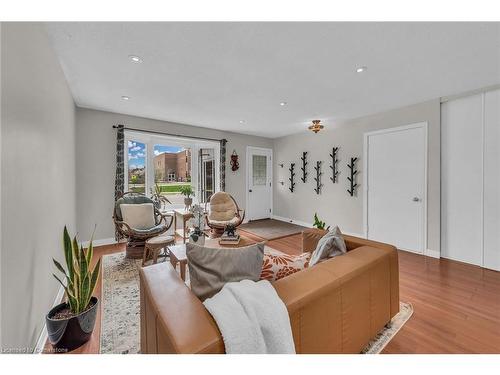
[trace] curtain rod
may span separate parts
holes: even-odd
[[[121,128],[125,130],[129,130],[134,131],[147,133],[154,134],[171,136],[183,138],[194,139],[212,141],[222,142],[224,143],[228,141],[225,139],[219,139],[202,137],[183,135],[169,133],[156,131],[139,129],[134,128],[126,127],[123,125],[113,125],[112,127],[115,129]]]

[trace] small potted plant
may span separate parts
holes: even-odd
[[[320,220],[318,217],[317,213],[315,213],[314,216],[314,220],[313,227],[315,227],[318,229],[325,230],[326,222]],[[329,225],[326,229],[327,230],[329,230],[330,226]]]
[[[192,204],[192,196],[194,196],[195,195],[191,185],[185,185],[180,188],[180,193],[185,196],[184,201],[186,210],[189,210]]]
[[[65,226],[63,233],[63,241],[66,269],[57,261],[53,259],[55,266],[63,275],[64,283],[57,275],[53,275],[65,290],[66,301],[54,307],[46,316],[46,323],[49,340],[54,347],[70,351],[79,347],[89,340],[94,328],[99,301],[93,294],[100,271],[100,258],[92,270],[91,266],[93,254],[92,238],[87,250],[78,246],[76,235],[72,241]]]
[[[189,223],[193,228],[190,234],[189,241],[197,244],[203,246],[205,242],[205,235],[204,231],[205,227],[205,213],[203,208],[199,205],[195,205],[190,209],[190,213],[194,216],[189,220]]]

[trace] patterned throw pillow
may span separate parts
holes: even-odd
[[[311,254],[312,253],[306,253],[294,256],[285,254],[277,251],[274,251],[266,247],[263,260],[262,271],[260,277],[261,280],[275,281],[307,268]]]

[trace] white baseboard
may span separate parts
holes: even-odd
[[[426,256],[435,258],[439,259],[440,257],[440,251],[428,249],[426,249],[424,255]]]
[[[272,215],[272,219],[278,220],[280,221],[287,222],[295,224],[309,228],[311,228],[313,227],[311,223],[309,223],[298,220],[288,218],[279,216],[277,215]]]
[[[48,334],[45,322],[45,320],[44,319],[42,331],[39,336],[34,349],[33,354],[42,354],[46,343],[48,338]],[[59,289],[52,305],[52,307],[54,307],[59,304],[60,304],[63,298],[64,294],[64,288],[60,285]]]
[[[273,215],[272,218],[276,220],[287,222],[303,226],[309,228],[313,228],[313,224],[305,222],[298,220],[288,218],[279,216],[277,215]],[[361,234],[357,233],[346,232],[341,229],[342,233],[347,235],[361,238],[365,238],[365,236]]]
[[[94,247],[108,245],[116,244],[118,242],[114,239],[116,238],[104,238],[106,239],[93,240],[93,245]],[[79,244],[85,248],[87,248],[90,242],[88,241],[84,241],[86,242],[81,242],[81,244]]]

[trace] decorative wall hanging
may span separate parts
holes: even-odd
[[[290,172],[290,176],[289,181],[290,179],[290,185],[289,189],[293,194],[295,185],[294,178],[295,174],[294,170],[295,166],[295,163],[291,163],[289,170]]]
[[[338,159],[337,154],[338,156],[338,147],[333,147],[332,152],[330,155],[331,159],[332,157],[332,162],[330,166],[330,167],[332,170],[332,177],[330,177],[331,181],[334,183],[338,182],[338,176],[339,172],[337,168]]]
[[[301,168],[302,172],[302,176],[301,179],[303,183],[305,183],[307,179],[307,172],[306,168],[307,164],[307,152],[303,152],[302,154],[303,154],[301,158],[302,162],[302,166]]]
[[[226,148],[227,140],[225,139],[221,139],[220,142],[220,189],[221,191],[225,191],[226,183]]]
[[[312,125],[311,125],[307,128],[312,131],[316,134],[321,130],[325,127],[324,126],[320,124],[321,120],[312,120]]]
[[[358,185],[356,182],[356,176],[358,172],[359,171],[355,169],[355,164],[358,158],[356,156],[355,158],[351,158],[350,164],[347,165],[350,170],[350,174],[347,178],[350,183],[350,189],[347,190],[351,197],[354,196],[355,192],[356,192],[356,188]]]
[[[321,174],[322,176],[321,167],[321,161],[317,161],[316,164],[317,165],[313,168],[316,170],[316,176],[314,179],[316,182],[316,187],[314,190],[319,196],[320,192],[323,185],[321,182]]]
[[[233,152],[231,156],[231,160],[230,162],[232,171],[234,172],[238,170],[239,168],[238,156],[235,150],[233,150]]]

